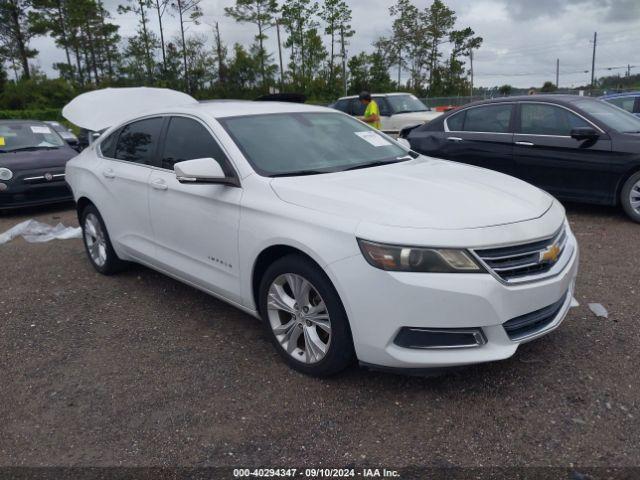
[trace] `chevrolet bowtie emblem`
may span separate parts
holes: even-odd
[[[539,257],[539,263],[543,263],[547,262],[549,263],[553,263],[557,262],[559,256],[561,251],[559,246],[555,243],[548,247],[544,251],[540,252]]]

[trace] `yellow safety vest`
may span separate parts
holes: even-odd
[[[371,100],[367,106],[366,111],[365,109],[364,116],[365,118],[369,116],[374,115],[380,116],[379,108],[377,104],[374,100]],[[368,122],[369,124],[370,125],[377,129],[381,129],[381,125],[379,120],[375,122]]]

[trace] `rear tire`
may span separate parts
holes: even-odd
[[[623,187],[621,193],[620,202],[626,214],[634,221],[640,223],[640,172],[637,172],[628,178]]]
[[[269,336],[278,352],[290,367],[304,374],[321,377],[333,375],[343,370],[351,364],[355,358],[352,338],[346,313],[338,294],[326,274],[312,261],[303,255],[291,254],[276,260],[266,271],[261,281],[259,291],[259,309]]]
[[[104,275],[111,275],[124,269],[126,265],[117,255],[114,250],[104,222],[99,212],[95,206],[90,204],[83,209],[81,216],[81,225],[84,245],[89,259],[93,267],[100,273]]]

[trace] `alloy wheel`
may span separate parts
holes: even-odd
[[[90,213],[85,217],[84,228],[84,239],[90,256],[93,262],[99,267],[103,267],[107,260],[107,249],[105,235],[100,222],[94,213]]]
[[[636,213],[640,214],[640,180],[633,185],[629,194],[630,196],[630,203],[631,207]]]
[[[303,277],[292,273],[288,273],[277,276],[271,284],[268,293],[267,308],[268,320],[277,340],[285,351],[293,358],[303,363],[312,364],[320,362],[327,354],[331,340],[331,322],[325,302],[313,284]]]

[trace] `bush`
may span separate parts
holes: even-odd
[[[0,119],[15,119],[38,120],[42,121],[49,120],[60,121],[64,120],[61,114],[61,109],[53,108],[46,108],[42,109],[35,109],[13,110],[0,110]]]

